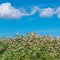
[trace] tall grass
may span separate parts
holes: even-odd
[[[3,38],[0,39],[0,60],[60,60],[60,39],[56,38],[52,38],[49,36],[39,36],[38,34],[34,33],[27,33],[27,34],[23,36],[24,35],[15,35],[14,37],[10,38],[7,39],[3,37]]]

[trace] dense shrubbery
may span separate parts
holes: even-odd
[[[33,33],[29,33],[28,35],[28,33],[24,36],[16,35],[12,38],[4,39],[0,39],[0,60],[60,60],[60,39],[56,38],[52,38],[49,36],[40,36],[35,33],[31,34]]]

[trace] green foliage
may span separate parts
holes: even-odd
[[[1,39],[0,42],[0,60],[60,60],[60,39],[56,38],[52,38],[49,36],[40,36],[35,33],[28,33],[24,36],[16,35],[12,38],[7,38],[9,39],[4,38],[6,39]]]

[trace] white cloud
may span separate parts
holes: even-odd
[[[0,17],[4,18],[2,17],[7,18],[17,18],[21,17],[26,13],[24,11],[17,9],[10,5],[12,4],[9,3],[4,3],[0,5]]]
[[[31,15],[33,15],[40,10],[40,8],[36,6],[32,7],[30,14]]]
[[[54,12],[54,9],[52,8],[43,8],[42,10],[41,8],[40,15],[38,16],[43,17],[49,17],[53,16]]]
[[[23,7],[19,9],[17,9],[10,4],[12,3],[2,3],[4,4],[0,4],[0,18],[20,18],[24,16],[31,16],[36,14],[37,12],[39,16],[42,17],[51,17],[56,14],[58,17],[59,19],[60,17],[60,7],[58,7],[55,11],[54,8],[49,7],[47,8],[39,8],[38,6],[34,6],[30,9],[30,13],[26,11]]]
[[[57,7],[56,12],[58,18],[60,18],[60,7]]]
[[[25,16],[29,16],[33,15],[39,11],[41,9],[37,6],[35,6],[30,9],[30,13],[29,13],[25,11]]]

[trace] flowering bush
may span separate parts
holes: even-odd
[[[60,60],[60,39],[56,38],[52,38],[49,36],[40,36],[35,33],[31,34],[33,33],[27,33],[27,34],[23,36],[24,35],[16,35],[12,38],[5,39],[4,41],[4,39],[2,40],[1,38],[0,43],[0,60]]]

